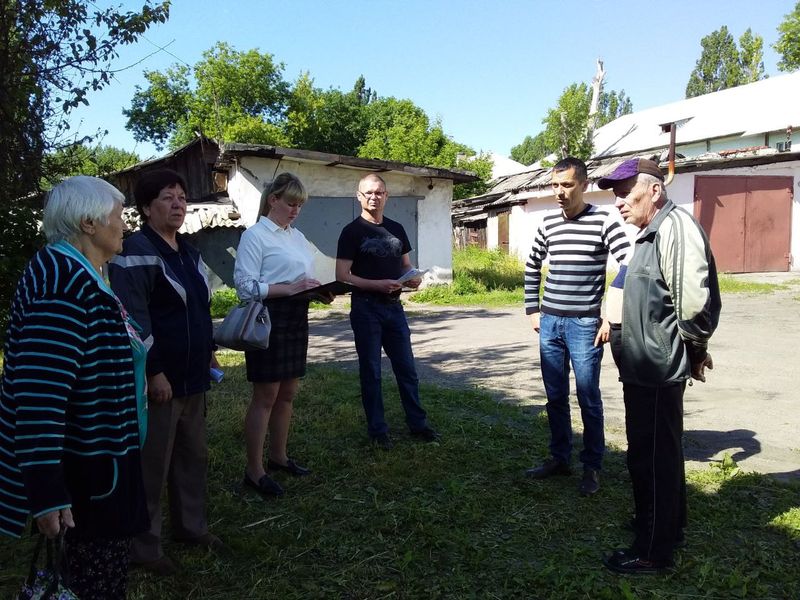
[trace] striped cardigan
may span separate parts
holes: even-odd
[[[567,317],[600,317],[607,263],[609,252],[619,264],[626,260],[630,246],[617,211],[610,213],[608,209],[588,204],[580,214],[571,219],[566,219],[560,209],[547,212],[537,232],[526,264],[524,280],[524,303],[527,315],[538,312]],[[542,263],[549,255],[549,268],[540,307],[539,297]]]
[[[5,364],[0,386],[0,532],[19,537],[30,513],[35,517],[60,508],[72,507],[77,536],[125,537],[141,531],[148,524],[141,476],[134,369],[130,342],[117,301],[77,259],[49,245],[35,254],[20,279],[12,304],[5,348]]]

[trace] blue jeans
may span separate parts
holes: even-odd
[[[577,396],[583,423],[583,448],[580,459],[585,468],[600,470],[604,448],[604,426],[602,401],[599,386],[599,377],[603,350],[602,346],[594,347],[594,340],[600,325],[600,319],[593,317],[567,317],[542,314],[540,321],[540,352],[541,370],[547,397],[546,407],[551,435],[550,453],[556,459],[569,465],[572,448],[572,432],[569,401],[570,382],[569,377],[571,362],[575,375]]]
[[[408,427],[412,431],[419,431],[427,426],[426,413],[419,400],[418,380],[410,338],[410,332],[402,305],[399,301],[388,303],[376,297],[352,294],[350,320],[358,356],[362,403],[364,408],[368,427],[368,434],[372,437],[387,433],[388,427],[385,421],[381,381],[381,347],[390,360],[397,384]]]

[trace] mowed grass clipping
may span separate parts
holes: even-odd
[[[629,544],[630,534],[619,526],[630,518],[632,501],[622,452],[609,450],[598,496],[589,499],[577,495],[578,475],[539,482],[525,480],[524,469],[547,455],[548,430],[541,406],[520,408],[499,403],[481,392],[422,385],[422,396],[432,424],[443,433],[442,443],[420,444],[407,435],[394,383],[387,375],[385,388],[387,416],[397,444],[390,453],[373,447],[367,440],[356,373],[312,366],[297,399],[289,453],[314,471],[309,478],[278,477],[288,491],[284,498],[266,501],[240,486],[244,464],[242,420],[249,396],[241,353],[221,353],[226,379],[208,394],[209,462],[209,517],[212,531],[224,539],[234,554],[227,559],[169,542],[168,516],[165,534],[167,554],[182,564],[182,574],[165,580],[134,572],[129,598],[140,599],[476,598],[800,598],[797,573],[800,533],[800,488],[762,476],[739,473],[732,463],[690,474],[688,548],[678,553],[678,572],[664,577],[620,577],[609,572],[599,563],[602,552]],[[0,597],[12,597],[26,573],[32,543],[5,539],[0,544]]]

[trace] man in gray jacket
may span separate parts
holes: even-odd
[[[706,345],[718,323],[721,306],[715,263],[704,231],[691,215],[667,198],[662,173],[655,162],[644,159],[631,159],[623,163],[608,176],[598,181],[598,187],[613,190],[618,208],[625,222],[640,228],[624,283],[620,371],[626,412],[627,462],[632,483],[635,507],[634,528],[635,538],[631,548],[617,551],[604,557],[603,562],[611,570],[622,573],[659,573],[673,566],[673,549],[681,541],[686,515],[684,463],[682,444],[683,422],[683,396],[687,380],[705,381],[705,369],[714,367]]]

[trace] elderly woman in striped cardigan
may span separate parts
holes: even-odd
[[[70,587],[81,600],[125,598],[130,539],[148,526],[140,460],[144,403],[144,347],[125,310],[102,277],[101,266],[121,249],[124,226],[122,215],[124,196],[110,184],[92,177],[78,176],[63,181],[50,192],[44,213],[43,229],[49,243],[34,256],[21,276],[11,308],[0,394],[0,532],[19,538],[31,514],[40,532],[51,538],[65,532],[66,553],[71,577]]]

